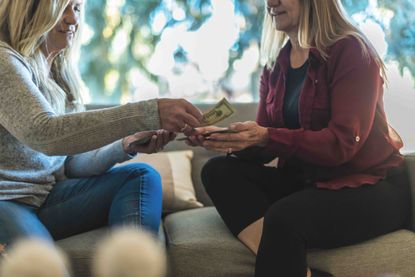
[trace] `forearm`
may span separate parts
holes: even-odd
[[[122,142],[123,141],[119,140],[115,142],[95,150],[72,156],[68,157],[65,162],[65,175],[70,178],[76,178],[94,176],[102,174],[105,172],[117,163],[120,163],[125,161],[131,159],[131,156],[124,152]]]
[[[95,149],[138,131],[156,129],[160,128],[157,100],[153,100],[125,105],[113,108],[62,115],[57,115],[32,79],[32,74],[24,64],[12,55],[2,54],[0,57],[0,87],[1,91],[0,112],[0,124],[19,140],[35,150],[50,155],[71,155]]]
[[[108,109],[69,114],[61,116],[40,114],[31,118],[35,118],[30,126],[18,126],[16,132],[18,138],[36,150],[52,155],[72,155],[98,148],[139,131],[145,130],[160,129],[159,123],[156,100],[145,102],[135,103]]]

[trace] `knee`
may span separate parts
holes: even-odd
[[[215,157],[211,159],[203,166],[202,171],[202,176],[205,175],[209,175],[213,172],[215,173],[222,168],[224,167],[222,166],[226,166],[226,158],[221,156],[219,157]]]
[[[302,229],[302,225],[303,217],[295,215],[289,207],[280,204],[277,202],[269,208],[264,217],[264,223],[263,227],[265,232],[275,235],[283,239],[286,238],[301,235]]]
[[[160,182],[161,178],[159,172],[151,166],[147,164],[143,163],[134,163],[123,166],[122,168],[118,168],[123,171],[132,178],[140,178],[144,177],[152,180]]]
[[[133,163],[122,167],[122,171],[123,171],[127,174],[128,178],[132,180],[137,180],[132,182],[136,185],[140,186],[141,190],[143,189],[152,191],[152,193],[161,195],[161,177],[158,171],[151,166],[147,164],[141,163]]]
[[[226,176],[231,175],[232,167],[232,161],[228,158],[222,156],[220,157],[216,157],[210,160],[206,163],[202,169],[201,174],[202,181],[204,186],[208,192],[216,187],[223,187],[221,183],[225,180]]]

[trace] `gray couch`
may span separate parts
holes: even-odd
[[[192,175],[198,199],[206,206],[203,208],[178,212],[167,215],[164,219],[163,224],[167,249],[169,257],[169,276],[176,277],[246,277],[253,276],[255,259],[254,255],[228,231],[212,204],[203,187],[200,178],[200,171],[205,162],[216,154],[200,148],[194,148],[195,154],[192,163]],[[309,264],[313,267],[331,273],[337,277],[359,277],[392,276],[415,277],[415,223],[412,219],[412,230],[401,230],[355,245],[329,250],[314,250],[309,252],[308,257]],[[108,230],[104,228],[57,241],[59,245],[68,253],[72,262],[75,276],[89,276],[89,268],[91,260],[91,253],[95,246],[96,242]],[[226,126],[230,121],[238,121],[251,120],[255,118],[256,104],[240,104],[235,106],[238,113],[222,124]],[[407,155],[406,163],[410,177],[413,197],[415,197],[415,155]],[[188,149],[183,142],[174,142],[169,144],[165,151]],[[209,109],[209,105],[200,105],[201,110]]]

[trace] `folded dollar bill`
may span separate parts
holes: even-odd
[[[212,125],[221,121],[227,118],[232,115],[235,111],[235,110],[228,101],[224,98],[218,102],[213,109],[203,114],[203,117],[201,121],[201,126],[207,126]]]

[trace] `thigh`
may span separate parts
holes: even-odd
[[[30,206],[12,201],[0,201],[0,244],[9,244],[18,239],[26,237],[34,237],[52,241],[53,240],[47,229],[45,227],[41,222],[36,214],[36,209]]]
[[[110,211],[113,200],[117,193],[123,186],[127,182],[132,178],[136,178],[137,170],[132,170],[140,166],[140,164],[133,164],[127,166],[114,168],[102,175],[90,178],[72,179],[63,180],[57,183],[50,193],[44,204],[40,207],[38,215],[41,220],[56,240],[65,237],[95,229],[107,225]],[[142,163],[143,168],[148,166]]]
[[[202,171],[202,179],[206,188],[214,190],[216,189],[224,193],[230,193],[232,197],[237,197],[245,191],[249,194],[254,191],[260,192],[265,201],[270,204],[284,197],[304,188],[303,178],[300,170],[293,168],[283,168],[269,167],[254,161],[244,160],[234,157],[217,157],[210,160],[204,167]]]
[[[275,218],[280,222],[275,222],[277,228],[279,224],[287,224],[289,229],[295,230],[298,234],[304,234],[307,248],[332,248],[357,243],[405,227],[410,209],[409,188],[406,182],[391,182],[391,180],[384,180],[374,185],[367,185],[357,188],[347,188],[336,191],[312,188],[297,192],[277,202],[271,207],[267,216],[269,221]]]
[[[262,217],[269,208],[272,203],[303,188],[301,181],[296,173],[288,169],[283,169],[268,167],[261,164],[232,157],[219,157],[211,160],[206,164],[202,171],[202,179],[207,192],[211,198],[216,208],[226,224],[233,234],[237,235],[250,224]]]

